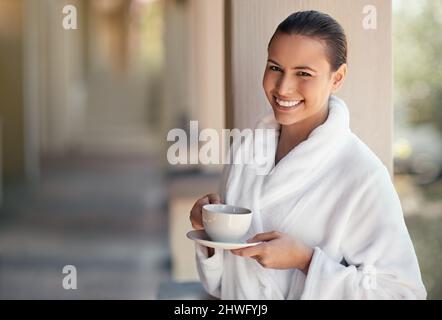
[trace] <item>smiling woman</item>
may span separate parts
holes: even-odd
[[[253,213],[252,223],[247,235],[249,242],[263,242],[253,246],[233,250],[211,249],[196,243],[198,272],[205,288],[210,294],[225,299],[421,299],[426,297],[417,259],[404,221],[401,206],[387,169],[376,155],[350,130],[350,115],[346,102],[333,95],[342,86],[347,70],[347,45],[344,30],[330,15],[316,11],[300,11],[291,15],[279,25],[269,43],[267,62],[262,86],[273,111],[259,121],[257,128],[278,129],[275,144],[263,142],[274,156],[274,162],[264,174],[258,174],[255,168],[246,164],[230,165],[226,168],[220,196],[212,194],[198,200],[190,213],[193,227],[201,226],[201,208],[203,204],[219,202],[249,208]],[[256,141],[246,140],[233,153],[249,150]]]
[[[328,115],[328,102],[329,96],[340,88],[344,80],[347,70],[347,43],[345,34],[341,26],[326,15],[304,14],[299,12],[290,16],[278,26],[268,45],[268,60],[263,80],[263,85],[267,98],[273,109],[276,119],[282,126],[281,135],[276,162],[282,158],[292,149],[301,142],[305,140],[314,128],[325,122]]]

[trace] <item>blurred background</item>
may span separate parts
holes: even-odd
[[[178,297],[190,290],[191,297],[200,294],[202,289],[193,283],[186,284],[186,280],[195,279],[193,244],[184,234],[191,228],[188,219],[192,200],[212,190],[216,191],[219,168],[187,166],[169,167],[166,158],[166,134],[172,128],[186,128],[190,118],[215,129],[224,125],[222,1],[145,0],[0,0],[0,106],[2,158],[0,216],[0,299],[149,299]],[[74,265],[77,270],[77,290],[63,290],[64,265]],[[68,12],[62,13],[67,4],[75,6],[78,29],[64,30],[62,23]],[[218,13],[209,20],[204,10]],[[179,240],[170,241],[171,234],[179,236]],[[209,104],[206,100],[209,95],[214,100]],[[174,286],[177,281],[184,282],[181,286]],[[204,90],[207,96],[197,93]]]
[[[395,185],[401,200],[406,220],[418,257],[424,282],[428,291],[428,299],[442,299],[442,274],[439,267],[442,261],[442,109],[442,38],[440,34],[442,27],[442,2],[435,0],[414,1],[406,0],[394,0],[393,5],[394,109],[394,142],[393,147],[394,161]]]
[[[229,18],[225,14],[232,2],[228,0],[0,0],[0,233],[0,299],[125,299],[208,298],[197,281],[192,243],[184,235],[190,228],[188,214],[196,198],[217,190],[221,167],[214,165],[168,165],[166,134],[172,128],[188,129],[189,120],[199,120],[200,128],[232,127],[233,112],[231,108],[229,75]],[[393,142],[394,182],[402,203],[407,224],[417,252],[429,298],[442,298],[442,277],[439,266],[442,261],[442,104],[442,39],[438,34],[442,28],[442,3],[437,0],[394,0],[393,5],[394,106],[394,137]],[[64,6],[70,4],[77,8],[78,30],[65,30],[62,25]],[[77,269],[77,290],[65,290],[62,286],[64,265],[74,265]]]

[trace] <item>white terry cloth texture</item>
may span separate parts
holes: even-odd
[[[293,149],[275,166],[274,161],[280,127],[272,113],[259,122],[257,128],[276,129],[277,134],[270,140],[262,139],[261,144],[270,151],[274,162],[260,167],[252,164],[233,164],[226,166],[220,192],[223,203],[250,208],[253,212],[252,225],[246,238],[252,238],[255,234],[274,230],[288,234],[315,249],[307,276],[298,269],[281,270],[264,268],[255,259],[233,255],[229,250],[215,249],[215,254],[208,259],[206,247],[195,243],[198,274],[204,287],[210,295],[224,299],[426,299],[426,291],[422,281],[417,258],[404,221],[401,205],[387,169],[371,150],[349,129],[349,110],[344,101],[332,95],[329,100],[329,113],[326,121],[312,131],[308,138]],[[232,146],[233,158],[237,157],[242,148],[251,149],[256,142],[251,134],[239,144]]]

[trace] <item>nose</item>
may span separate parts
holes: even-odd
[[[290,97],[294,95],[296,85],[294,80],[290,78],[290,75],[285,74],[287,75],[282,75],[277,83],[277,92],[280,97]]]

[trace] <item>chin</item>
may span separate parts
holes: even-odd
[[[281,125],[285,125],[285,126],[294,124],[295,123],[299,121],[299,119],[297,119],[297,117],[281,114],[277,111],[274,110],[274,113],[276,121]]]

